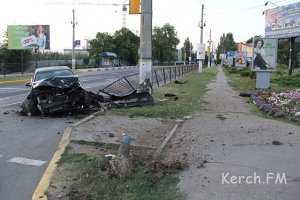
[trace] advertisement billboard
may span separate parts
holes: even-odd
[[[197,59],[200,60],[204,60],[205,58],[205,44],[202,44],[198,43],[197,46]]]
[[[256,37],[253,41],[253,48],[254,46],[253,55],[252,70],[255,71],[262,71],[260,70],[269,71],[274,71],[276,70],[277,62],[277,56],[278,40],[273,38],[260,38]]]
[[[286,38],[300,36],[300,2],[297,3],[289,4],[290,5],[278,7],[273,9],[266,10],[265,13],[265,37],[268,38]]]
[[[49,25],[11,25],[7,27],[8,39],[8,48],[11,49],[25,49],[38,48],[39,50],[50,49],[50,29]]]

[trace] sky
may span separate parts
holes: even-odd
[[[112,33],[122,27],[122,9],[120,6],[104,5],[94,5],[96,4],[105,4],[122,3],[127,0],[1,0],[0,23],[0,38],[3,39],[3,34],[9,25],[50,24],[51,50],[56,51],[71,48],[72,44],[72,27],[71,23],[72,17],[72,8],[74,8],[77,23],[76,30],[76,39],[83,41],[94,38],[97,32],[107,32]],[[216,46],[222,33],[232,32],[236,42],[241,42],[246,40],[255,35],[264,35],[264,25],[265,21],[262,12],[266,9],[274,8],[274,5],[264,6],[266,0],[163,0],[153,0],[153,26],[161,26],[168,22],[175,27],[179,38],[181,42],[178,47],[181,47],[185,38],[189,37],[195,47],[200,40],[200,30],[199,25],[201,17],[201,5],[205,4],[204,18],[206,25],[204,32],[204,42],[207,42],[209,38],[209,31],[211,28],[212,38]],[[135,33],[139,34],[140,26],[140,15],[127,15],[126,26]],[[298,0],[274,0],[273,2],[280,6],[300,1]],[[78,2],[82,2],[93,5],[78,5]]]

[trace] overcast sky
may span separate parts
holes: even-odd
[[[121,3],[125,0],[76,0],[73,7],[74,0],[1,0],[0,23],[0,38],[8,25],[50,24],[51,34],[51,50],[61,50],[65,48],[71,48],[72,42],[72,28],[71,24],[72,16],[72,8],[76,8],[76,16],[78,24],[76,28],[76,39],[82,40],[94,38],[97,32],[108,32],[112,33],[116,30],[120,29],[122,25],[122,14],[121,7],[115,6],[90,6],[76,6],[76,2],[107,3]],[[256,34],[264,35],[264,17],[262,13],[265,8],[272,8],[272,5],[264,7],[265,0],[153,0],[153,26],[160,26],[167,23],[175,26],[182,44],[185,38],[189,36],[194,45],[200,41],[200,29],[198,25],[200,21],[201,11],[201,4],[205,3],[205,18],[206,24],[204,37],[204,41],[208,41],[209,29],[212,29],[212,38],[216,45],[222,33],[232,32],[237,42],[244,41]],[[140,15],[127,15],[127,27],[137,34],[140,28]],[[279,5],[283,5],[296,2],[300,0],[273,0]],[[61,2],[56,5],[49,5],[49,2]]]

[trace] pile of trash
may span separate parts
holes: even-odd
[[[299,89],[297,90],[288,90],[283,92],[261,91],[251,95],[251,98],[253,102],[257,105],[259,109],[275,117],[287,117],[292,120],[295,121],[299,121],[300,119],[300,91]]]
[[[122,107],[137,106],[153,104],[153,99],[149,92],[138,92],[137,87],[129,78],[125,77],[119,79],[102,89],[96,94],[86,90],[81,87],[78,76],[75,75],[71,76],[54,76],[36,83],[32,88],[29,94],[23,102],[21,106],[21,113],[28,116],[37,115],[49,115],[65,113],[75,113],[79,112],[83,113],[93,111],[115,107]]]

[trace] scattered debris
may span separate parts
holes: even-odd
[[[175,101],[178,100],[178,96],[174,94],[168,93],[167,92],[164,96],[171,100]]]
[[[177,84],[186,84],[187,82],[188,81],[183,81],[175,80],[174,83]]]
[[[115,137],[114,133],[110,133],[112,132],[108,133],[108,137],[112,138]]]
[[[108,154],[104,156],[106,157],[105,158],[109,160],[113,159],[117,156],[113,154]]]
[[[129,76],[120,78],[107,86],[100,90],[99,91],[98,95],[100,95],[104,97],[104,102],[109,104],[109,107],[129,107],[138,106],[153,105],[154,101],[154,100],[149,91],[143,90],[142,89],[139,93],[138,90],[138,83],[133,79],[131,78],[136,76],[136,74],[134,74]],[[152,89],[152,85],[149,83],[147,83],[147,87]]]
[[[276,141],[276,140],[272,142],[272,145],[282,145],[283,143],[279,141]]]
[[[9,111],[7,111],[3,112],[4,115],[8,115],[9,113]]]
[[[183,120],[184,119],[185,120],[189,120],[193,118],[192,116],[184,116]]]
[[[97,94],[84,90],[80,85],[78,77],[74,75],[72,76],[53,76],[38,83],[33,87],[30,93],[21,105],[22,110],[21,113],[28,116],[37,115],[51,115],[60,113],[89,112],[114,107],[126,107],[133,106],[152,105],[154,101],[149,92],[138,92],[137,88],[138,85],[129,80],[131,76],[121,78],[102,89]]]
[[[180,119],[178,119],[174,122],[178,123],[182,123],[186,120]]]
[[[57,135],[60,135],[61,133],[62,132],[57,132]]]
[[[253,96],[254,92],[250,92],[252,91],[248,92],[240,92],[239,96],[242,97],[251,97],[252,94]]]
[[[225,120],[228,119],[224,116],[220,114],[217,114],[216,117],[217,118],[221,120]]]

